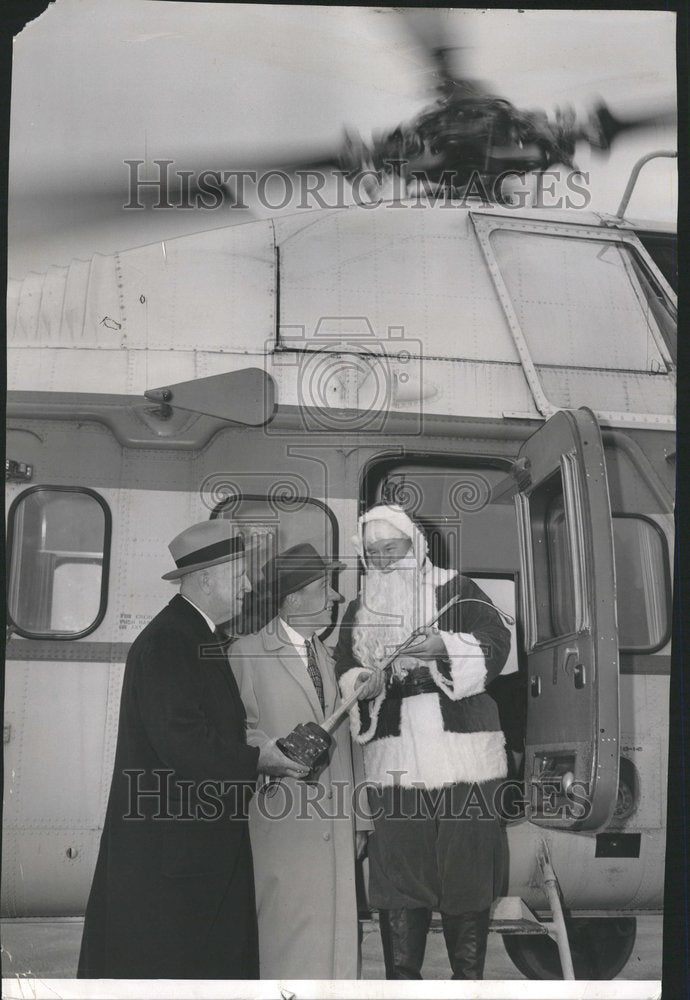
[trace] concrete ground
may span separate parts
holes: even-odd
[[[82,928],[82,919],[59,920],[7,920],[0,922],[2,941],[2,974],[4,978],[19,976],[56,979],[71,978],[75,975]],[[638,917],[638,931],[634,950],[619,979],[634,980],[657,980],[661,978],[662,938],[662,916]],[[385,979],[378,926],[376,921],[364,921],[362,950],[363,979]],[[429,935],[423,973],[425,979],[442,980],[451,977],[441,928],[433,926]],[[505,952],[500,935],[492,933],[489,938],[485,975],[488,980],[523,979]]]

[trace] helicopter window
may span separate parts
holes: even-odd
[[[659,343],[673,344],[675,322],[671,305],[654,282],[632,247],[620,242],[519,231],[496,229],[491,233],[490,241],[535,365],[663,374],[668,370]]]
[[[276,490],[272,495],[247,494],[228,497],[212,513],[211,518],[231,517],[239,527],[245,541],[247,574],[252,585],[252,592],[245,598],[241,619],[232,623],[230,630],[240,634],[257,631],[277,609],[271,608],[263,587],[263,567],[270,558],[298,543],[310,543],[322,557],[332,561],[338,558],[338,537],[337,520],[331,510],[322,502],[311,498],[299,497]],[[337,590],[337,572],[331,582]],[[334,625],[338,608],[334,608]]]
[[[642,262],[635,254],[631,254],[631,263],[639,289],[643,296],[642,305],[650,313],[663,336],[672,358],[677,362],[677,318],[676,313],[658,285],[647,271]]]
[[[643,245],[676,294],[678,290],[678,275],[676,239],[673,235],[650,233],[637,231],[636,234]]]
[[[626,652],[651,652],[660,648],[668,641],[670,629],[670,573],[665,539],[656,522],[638,515],[613,515],[613,527],[617,590],[618,627],[620,648]]]
[[[34,487],[21,494],[10,509],[8,536],[9,553],[8,604],[9,616],[18,634],[28,638],[75,639],[91,633],[103,619],[106,603],[111,517],[105,501],[92,490],[62,487]]]

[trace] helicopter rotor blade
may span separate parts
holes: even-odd
[[[203,157],[196,155],[190,158],[181,155],[175,160],[150,155],[148,166],[130,167],[122,163],[121,170],[92,178],[82,177],[76,185],[73,176],[38,180],[24,177],[15,189],[14,199],[18,205],[22,200],[30,201],[34,209],[59,203],[62,207],[65,227],[76,228],[93,226],[98,220],[165,212],[169,209],[192,211],[198,209],[221,209],[225,212],[252,213],[251,196],[261,178],[268,173],[290,174],[341,170],[345,146],[334,143],[324,147],[300,151],[293,148],[262,152],[252,163],[245,152],[235,159],[232,154],[215,152]]]
[[[595,106],[581,135],[585,139],[595,148],[607,151],[619,136],[632,132],[646,129],[677,124],[677,109],[675,104],[665,104],[653,110],[626,117],[613,113],[605,102],[599,100]]]
[[[468,64],[467,53],[471,47],[463,37],[449,38],[442,11],[426,10],[420,12],[410,8],[398,9],[399,15],[408,33],[422,53],[433,76],[435,89],[440,96],[471,97],[495,96],[489,84],[472,77]]]

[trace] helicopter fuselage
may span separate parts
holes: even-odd
[[[392,203],[388,206],[317,212],[198,234],[28,276],[10,290],[8,373],[8,457],[16,462],[8,488],[10,563],[8,590],[12,635],[7,650],[3,899],[8,916],[82,914],[96,858],[114,756],[121,679],[128,648],[139,631],[173,594],[164,582],[167,541],[189,523],[228,511],[272,546],[307,540],[349,562],[336,585],[348,600],[357,593],[359,568],[348,543],[363,505],[393,496],[428,525],[437,558],[453,562],[518,619],[505,675],[502,714],[518,782],[539,774],[522,772],[539,723],[532,664],[545,638],[529,635],[530,595],[514,497],[541,488],[525,476],[524,447],[558,415],[586,407],[600,432],[609,518],[593,524],[584,506],[565,507],[571,540],[583,537],[582,593],[617,609],[615,709],[598,685],[599,660],[587,676],[598,711],[619,711],[604,820],[596,827],[560,825],[519,810],[509,819],[510,897],[518,897],[539,917],[548,915],[535,854],[546,835],[567,907],[574,916],[633,915],[662,909],[670,649],[670,554],[673,550],[674,369],[673,292],[633,230],[604,226],[597,216]],[[567,659],[559,661],[557,610],[551,609],[553,679],[549,696],[564,719],[561,752],[579,760],[569,733],[573,691]],[[616,577],[590,580],[587,560],[602,531],[614,544]],[[557,471],[577,452],[544,437]],[[542,545],[550,546],[559,530],[558,512],[544,514]],[[604,768],[603,743],[582,767]],[[591,627],[572,626],[575,643]]]

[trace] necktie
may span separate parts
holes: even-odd
[[[305,645],[307,656],[307,666],[309,674],[317,693],[322,710],[325,711],[325,707],[323,685],[322,677],[318,666],[312,640],[305,640]]]

